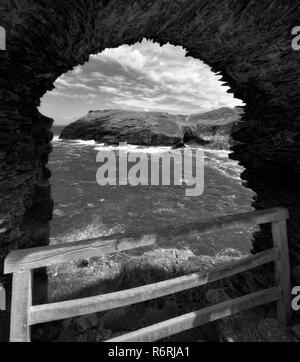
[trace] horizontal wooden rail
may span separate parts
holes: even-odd
[[[141,247],[154,245],[168,240],[180,238],[183,236],[188,237],[195,235],[239,229],[247,228],[258,225],[277,222],[289,219],[289,214],[287,210],[282,208],[275,208],[275,209],[253,212],[230,216],[216,218],[205,221],[191,223],[177,226],[173,226],[159,230],[148,235],[119,235],[118,237],[102,238],[68,244],[64,244],[24,250],[12,251],[6,258],[4,266],[4,273],[9,274],[54,265],[71,262],[75,260],[103,255],[111,253],[133,249]]]
[[[216,321],[253,308],[279,300],[282,295],[280,288],[277,287],[265,290],[222,303],[205,308],[195,312],[191,313],[153,325],[131,333],[126,334],[110,340],[106,341],[115,343],[126,342],[154,342],[188,330],[192,329],[211,322]]]
[[[75,317],[118,308],[151,300],[183,291],[208,284],[215,281],[223,279],[277,260],[279,257],[279,250],[275,248],[241,260],[216,267],[209,270],[169,280],[154,284],[99,296],[69,301],[31,307],[29,310],[29,324],[33,325],[47,322]]]
[[[133,249],[134,248],[152,246],[156,244],[156,235],[146,235],[141,237],[122,237],[102,238],[76,242],[71,244],[63,244],[45,247],[14,251],[7,256],[4,267],[4,274],[8,274],[15,273],[60,264],[71,262],[78,259],[82,259],[120,252]]]
[[[37,324],[60,320],[128,306],[166,296],[197,287],[247,271],[272,262],[275,264],[275,287],[222,303],[176,318],[110,340],[110,342],[122,342],[155,341],[216,320],[221,319],[254,307],[276,301],[278,320],[286,324],[291,314],[291,294],[288,243],[286,221],[289,217],[289,213],[285,208],[274,209],[218,218],[206,221],[166,228],[144,235],[122,235],[77,242],[72,244],[66,244],[11,252],[6,259],[4,269],[6,274],[13,273],[13,287],[12,291],[10,340],[22,342],[30,341],[30,327]],[[272,223],[273,249],[268,250],[241,260],[212,268],[208,270],[153,284],[93,297],[37,306],[32,306],[32,279],[33,269],[69,262],[80,259],[133,249],[140,247],[152,246],[166,240],[170,241],[179,238],[202,234],[254,227],[254,225]]]

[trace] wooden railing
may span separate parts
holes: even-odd
[[[110,238],[82,241],[76,243],[22,250],[11,252],[5,260],[5,274],[13,273],[10,340],[14,342],[25,342],[30,341],[30,327],[34,325],[123,307],[166,296],[210,283],[273,262],[275,263],[275,287],[264,290],[231,300],[142,329],[113,339],[108,342],[149,342],[159,340],[201,325],[227,317],[246,310],[272,302],[276,302],[278,319],[283,323],[287,323],[291,313],[291,293],[288,246],[286,220],[290,217],[287,209],[274,209],[218,218],[208,221],[179,226],[158,231],[151,235]],[[34,269],[73,261],[77,259],[86,258],[153,245],[163,240],[190,235],[205,234],[213,232],[245,228],[272,223],[273,248],[247,258],[213,268],[207,271],[192,274],[154,284],[98,296],[62,302],[35,306],[32,305],[32,273]]]

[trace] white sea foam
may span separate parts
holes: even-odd
[[[217,253],[215,257],[215,260],[219,262],[217,263],[224,262],[237,261],[245,258],[249,256],[249,255],[244,253],[239,250],[231,248],[225,248]]]
[[[193,147],[187,147],[187,149],[200,149],[205,152],[206,166],[215,169],[225,176],[238,181],[241,181],[240,176],[244,169],[237,161],[231,160],[228,158],[232,151],[225,150],[213,149],[201,148],[191,146]],[[130,145],[124,146],[108,146],[104,144],[101,144],[94,148],[97,151],[116,151],[125,150],[131,153],[138,152],[136,153],[156,154],[160,154],[165,152],[169,152],[173,149],[171,147],[161,146],[149,146],[151,147],[143,146]]]
[[[151,154],[167,152],[171,151],[172,149],[171,147],[163,146],[150,146],[152,147],[142,146],[131,145],[123,146],[109,146],[102,144],[98,144],[96,148],[94,149],[97,151],[116,151],[125,150],[131,153],[144,153]]]
[[[244,168],[237,163],[239,162],[233,161],[229,161],[225,162],[213,160],[215,161],[211,162],[210,163],[210,167],[215,169],[217,170],[224,175],[238,181],[241,181],[241,174],[244,170]]]
[[[245,169],[240,165],[238,161],[232,160],[229,157],[232,152],[230,151],[222,150],[204,149],[206,156],[206,163],[209,167],[218,171],[225,176],[238,181],[241,181],[240,175]]]
[[[98,238],[104,237],[112,235],[124,233],[124,229],[122,225],[117,225],[111,228],[106,227],[100,220],[98,221],[94,221],[90,224],[86,226],[81,228],[75,229],[70,232],[65,233],[58,236],[50,239],[51,244],[68,243],[72,243],[76,241],[81,241]]]
[[[55,135],[53,138],[52,142],[55,143],[59,143],[57,142],[64,143],[69,145],[88,146],[93,146],[97,145],[97,144],[94,140],[79,140],[81,139],[75,140],[63,140],[59,138],[61,136]],[[101,144],[98,144],[100,147]]]
[[[87,146],[93,146],[97,144],[94,140],[74,140],[73,142],[78,145]]]
[[[211,149],[200,147],[191,146],[186,148],[193,149],[200,149],[205,152],[205,160],[206,166],[214,169],[218,171],[225,176],[230,178],[236,180],[240,181],[240,174],[243,172],[244,168],[239,165],[237,161],[231,160],[228,158],[232,151],[215,149]],[[106,145],[103,143],[97,143],[91,139],[90,141],[84,140],[75,140],[69,141],[60,140],[58,136],[54,136],[53,142],[63,142],[70,146],[84,146],[82,147],[90,146],[94,147],[94,150],[99,151],[107,152],[108,151],[113,151],[117,152],[121,150],[133,153],[160,154],[172,151],[172,147],[164,146],[146,146],[130,145],[122,146]]]
[[[55,135],[53,138],[52,142],[55,143],[63,141],[58,137],[60,136]]]
[[[202,148],[207,154],[211,154],[220,158],[227,158],[225,159],[229,158],[229,156],[232,152],[227,150],[223,150],[213,149]]]

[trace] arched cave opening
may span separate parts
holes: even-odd
[[[242,186],[240,175],[243,169],[236,162],[229,159],[230,149],[234,143],[230,133],[242,119],[243,103],[232,96],[229,86],[225,86],[203,62],[187,57],[183,48],[170,45],[161,46],[145,39],[141,43],[107,50],[90,58],[89,62],[66,73],[55,82],[55,89],[44,96],[41,103],[40,112],[55,120],[53,130],[53,150],[49,165],[52,175],[52,195],[55,201],[54,218],[52,222],[52,243],[72,242],[122,232],[146,232],[149,227],[160,228],[165,225],[249,211],[253,194]],[[189,199],[182,190],[168,192],[167,188],[152,187],[150,173],[148,182],[140,188],[111,187],[106,191],[101,189],[96,180],[97,166],[95,154],[115,148],[122,141],[129,145],[128,152],[144,152],[150,158],[152,152],[160,156],[165,152],[184,147],[200,147],[205,153],[205,175],[204,194],[199,196],[197,200]],[[209,253],[220,253],[237,249],[250,252],[249,240],[232,242],[219,243]],[[203,240],[201,252],[208,251],[207,240]],[[199,253],[201,248],[194,245],[194,249]]]
[[[44,96],[41,102],[40,112],[55,120],[52,130],[54,137],[52,143],[53,149],[48,166],[52,172],[51,182],[54,205],[54,217],[50,224],[50,244],[69,243],[100,237],[134,233],[146,234],[161,228],[226,215],[250,211],[253,193],[244,187],[240,178],[243,168],[229,158],[230,150],[234,143],[231,133],[242,120],[243,102],[234,98],[229,88],[202,62],[186,55],[185,49],[168,44],[163,46],[144,39],[141,43],[107,50],[91,57],[84,65],[76,67],[59,78],[54,84],[55,88]],[[118,142],[127,142],[126,151],[135,155],[141,151],[150,159],[153,154],[160,157],[176,148],[178,157],[187,149],[201,149],[205,153],[204,192],[196,197],[186,197],[184,183],[181,187],[151,185],[151,175],[139,186],[112,184],[100,187],[96,181],[97,166],[96,159],[97,152],[105,153],[109,150],[119,154]],[[74,265],[49,267],[49,301],[54,302],[106,292],[114,291],[116,283],[121,290],[126,286],[119,282],[124,276],[120,271],[120,256],[99,259],[83,260]],[[198,259],[199,269],[205,257],[212,263],[228,262],[250,255],[252,231],[238,231],[193,237],[158,245],[151,251],[157,260],[160,254],[161,262],[170,265],[165,271],[165,278],[173,273],[174,253],[188,264],[192,258]],[[151,257],[147,253],[143,255],[144,263],[149,264],[148,282],[155,281],[156,265],[150,267]],[[131,273],[132,281],[127,274],[128,283],[134,287],[146,277],[141,276],[140,281]],[[115,275],[111,283],[113,289],[107,288],[106,279],[110,275]],[[162,314],[169,313],[169,306],[165,306]],[[149,317],[153,310],[142,311]],[[110,322],[106,322],[105,328],[111,328]],[[110,264],[110,271],[102,267]],[[121,263],[130,263],[122,259]]]

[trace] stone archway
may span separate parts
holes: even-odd
[[[52,205],[50,185],[50,173],[46,166],[51,148],[51,120],[41,115],[37,110],[41,98],[46,91],[51,90],[56,79],[61,75],[74,67],[87,61],[90,54],[125,44],[131,45],[145,38],[151,39],[161,44],[170,43],[183,46],[192,57],[203,60],[212,67],[213,71],[221,74],[236,96],[244,101],[247,105],[243,122],[234,133],[235,139],[241,143],[235,147],[233,157],[241,162],[246,169],[243,176],[247,183],[257,194],[253,204],[257,209],[279,206],[289,207],[292,217],[289,227],[290,247],[293,266],[300,263],[300,246],[298,239],[300,228],[299,162],[300,80],[300,55],[291,48],[293,26],[299,25],[300,5],[293,0],[283,2],[279,0],[256,1],[226,0],[139,0],[45,0],[41,2],[37,0],[2,0],[0,6],[0,25],[6,29],[7,51],[0,51],[0,187],[1,191],[0,232],[0,269],[4,257],[10,249],[48,244],[49,230],[48,223],[52,216]],[[256,251],[268,246],[268,237],[259,237],[255,243]]]

